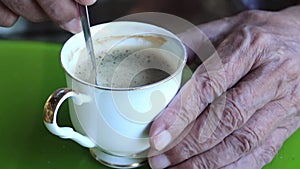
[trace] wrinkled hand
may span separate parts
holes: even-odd
[[[0,26],[8,27],[13,25],[21,15],[28,20],[34,22],[42,22],[50,19],[57,23],[60,27],[68,31],[75,33],[81,30],[80,20],[75,1],[83,5],[90,5],[97,1],[95,0],[0,0]]]
[[[199,26],[216,47],[216,52],[196,69],[191,79],[183,87],[166,109],[156,118],[151,127],[150,134],[151,151],[154,156],[148,159],[152,168],[192,169],[207,168],[223,168],[227,169],[234,168],[250,169],[260,168],[271,161],[287,138],[298,129],[300,122],[300,33],[300,7],[296,6],[279,12],[248,11],[235,16]],[[181,39],[196,48],[202,44],[192,32],[186,32]],[[183,138],[181,133],[187,133]]]

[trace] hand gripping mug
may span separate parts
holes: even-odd
[[[150,146],[148,136],[148,132],[150,125],[153,120],[167,105],[179,90],[181,83],[182,73],[187,59],[187,55],[183,43],[172,33],[160,27],[146,23],[121,21],[102,24],[91,27],[96,58],[96,69],[94,69],[85,49],[84,38],[82,33],[77,34],[70,38],[64,45],[61,51],[61,63],[66,74],[67,87],[53,92],[45,103],[44,112],[44,123],[47,129],[52,133],[64,139],[71,139],[83,146],[89,148],[93,157],[100,162],[108,166],[115,168],[132,168],[137,167],[145,163],[147,156],[147,151]],[[60,106],[67,98],[69,102],[69,112],[73,127],[61,127],[57,125],[57,114]]]

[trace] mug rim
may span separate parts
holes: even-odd
[[[64,59],[62,58],[67,56],[63,56],[63,53],[66,49],[66,44],[69,44],[74,39],[79,36],[83,36],[83,32],[82,31],[76,34],[75,34],[66,41],[63,46],[61,50],[60,57],[60,61],[65,73],[70,77],[80,83],[97,89],[115,91],[124,91],[141,90],[154,87],[166,82],[172,79],[177,75],[182,72],[186,64],[187,60],[187,52],[185,47],[182,41],[175,34],[164,28],[159,26],[147,23],[142,22],[130,21],[112,21],[114,22],[109,22],[96,25],[95,25],[91,27],[91,31],[92,31],[98,28],[96,27],[102,27],[109,24],[120,23],[131,23],[145,25],[154,27],[164,31],[173,37],[170,37],[178,41],[180,45],[178,45],[182,48],[184,56],[180,65],[174,72],[167,77],[163,79],[153,83],[139,86],[130,87],[126,87],[122,88],[118,87],[103,86],[91,83],[83,80],[73,75],[75,74],[70,71],[70,70],[66,68],[63,60]],[[72,49],[69,53],[74,51]],[[158,34],[160,33],[156,33],[154,34]],[[78,48],[81,49],[83,48]]]

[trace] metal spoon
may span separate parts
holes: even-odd
[[[92,63],[93,68],[90,76],[95,78],[95,83],[97,86],[97,70],[95,54],[93,46],[91,34],[90,29],[90,24],[88,10],[87,6],[84,6],[77,3],[78,8],[81,21],[83,32],[85,40],[86,46],[87,51]]]

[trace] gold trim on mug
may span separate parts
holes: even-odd
[[[56,91],[48,98],[44,107],[44,121],[48,123],[53,123],[55,110],[58,104],[59,104],[59,100],[60,100],[68,93],[72,91],[71,89],[63,88],[65,89],[60,89]]]

